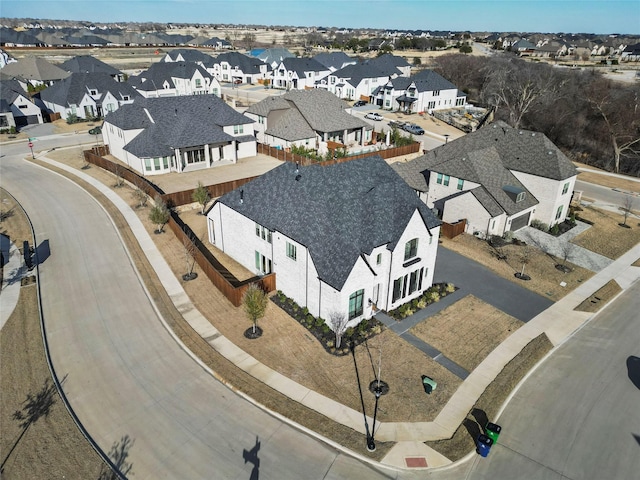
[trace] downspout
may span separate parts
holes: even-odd
[[[309,251],[307,247],[306,249],[306,255],[305,276],[305,307],[309,308],[308,307],[308,292],[309,288],[308,281],[308,265]]]
[[[219,219],[220,231],[221,245],[222,247],[221,249],[224,253],[224,244],[223,227],[222,223],[221,212],[222,206],[218,209],[219,211]]]
[[[393,256],[393,252],[391,252],[391,258],[389,268],[388,282],[386,299],[385,304],[386,310],[388,310],[390,305],[388,302],[389,300],[389,295],[391,288],[391,276],[392,268]]]

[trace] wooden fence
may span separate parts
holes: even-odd
[[[234,306],[240,306],[244,292],[251,283],[256,283],[267,293],[276,289],[276,278],[275,273],[260,277],[253,277],[244,281],[240,281],[223,266],[199,239],[187,224],[185,224],[176,212],[172,211],[168,223],[169,227],[179,240],[186,252],[190,252],[204,273],[217,288],[231,301]],[[177,206],[192,202],[192,190],[170,194],[165,194],[161,189],[144,177],[116,162],[113,162],[94,153],[98,147],[93,147],[92,151],[84,151],[84,157],[87,162],[102,168],[131,183],[151,197],[160,196],[167,205]],[[254,177],[208,186],[209,192],[214,196],[220,196],[255,178]]]
[[[279,160],[290,162],[296,162],[303,166],[307,166],[315,164],[326,165],[332,165],[337,163],[341,163],[357,159],[375,156],[379,156],[385,159],[420,152],[420,143],[415,142],[409,145],[384,149],[377,151],[373,151],[351,156],[339,158],[335,160],[323,161],[319,161],[289,152],[283,149],[279,149],[260,143],[257,144],[257,152],[263,154],[270,156]]]
[[[450,239],[454,238],[464,232],[466,227],[466,219],[462,219],[455,223],[451,224],[443,222],[441,226],[441,231],[443,235]]]

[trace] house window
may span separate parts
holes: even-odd
[[[261,274],[267,274],[271,273],[272,269],[272,261],[257,251],[255,251],[255,262],[256,270]]]
[[[428,270],[429,269],[421,268],[416,270],[395,280],[393,287],[392,303],[404,298],[413,293],[422,289],[422,285],[423,277],[426,278]]]
[[[442,183],[446,186],[448,186],[449,185],[450,177],[449,175],[445,175],[444,178],[444,182]]]
[[[149,158],[145,158],[144,161],[145,165],[145,169],[146,171],[150,171],[152,170],[151,163],[151,159]]]
[[[205,152],[203,147],[202,149],[192,150],[186,152],[187,160],[187,164],[192,164],[201,162],[205,162],[206,158],[205,157]]]
[[[443,176],[443,174],[442,173],[438,173],[437,176],[436,183],[438,184],[442,184]]]
[[[287,257],[292,258],[290,259],[296,260],[297,256],[297,249],[296,245],[294,245],[288,242],[286,242],[286,253]]]
[[[464,180],[462,179],[458,179],[457,188],[457,190],[463,190]]]
[[[202,79],[196,78],[195,80],[195,84],[196,88],[201,88],[202,85],[201,80]]]
[[[272,232],[268,229],[256,223],[255,226],[256,235],[269,243],[272,243]]]
[[[90,95],[92,96],[96,96],[98,94],[97,90],[93,89],[90,89]]]
[[[162,157],[163,163],[163,167],[164,169],[168,169],[169,167],[169,162],[168,157]]]
[[[124,95],[123,97],[123,101],[128,101],[130,100],[130,96],[128,95]]]
[[[349,300],[349,320],[351,320],[362,315],[363,313],[363,306],[364,290],[362,289],[357,291],[350,295]]]
[[[435,101],[430,101],[429,103],[428,101],[428,105],[427,107],[429,110],[435,108]]]
[[[234,125],[234,133],[235,135],[244,133],[243,132],[243,125]]]
[[[433,96],[438,96],[440,95],[440,91],[439,90],[435,90],[434,92],[433,90]]]
[[[526,195],[526,192],[521,192],[517,194],[516,199],[516,203],[523,201]]]
[[[415,271],[410,273],[409,286],[408,293],[411,294],[416,291],[418,282],[419,271]]]
[[[154,170],[159,171],[161,169],[160,164],[160,159],[159,157],[155,157],[154,160]]]
[[[265,122],[265,117],[261,116],[258,116],[258,123],[260,124],[264,124]]]
[[[405,246],[404,260],[406,261],[416,256],[417,254],[418,242],[418,238],[414,238],[406,243]]]
[[[563,195],[567,193],[569,188],[569,182],[565,183],[563,187],[562,194]]]
[[[376,264],[379,265],[380,265],[382,260],[382,255],[380,252],[378,255],[377,253]]]
[[[563,205],[559,206],[556,213],[555,220],[557,220],[561,217],[563,209]]]
[[[402,290],[404,279],[404,277],[400,277],[394,281],[392,303],[394,303],[401,298],[402,298]]]

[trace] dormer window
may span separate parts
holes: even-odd
[[[96,96],[98,93],[99,92],[95,89],[90,89],[90,95],[92,96]]]
[[[526,195],[526,192],[519,192],[516,198],[516,203],[518,203],[524,200]]]
[[[507,185],[502,188],[505,193],[516,203],[522,202],[526,197],[526,191],[521,187],[514,186],[510,185]]]
[[[123,97],[123,101],[128,101],[130,100],[130,96],[128,95],[124,95]]]

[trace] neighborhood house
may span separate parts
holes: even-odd
[[[209,242],[256,274],[276,273],[277,288],[315,316],[328,319],[340,313],[352,326],[374,315],[376,309],[390,310],[418,296],[432,284],[441,222],[437,218],[381,157],[370,157],[327,166],[316,164],[304,167],[288,162],[218,199],[207,214]]]

